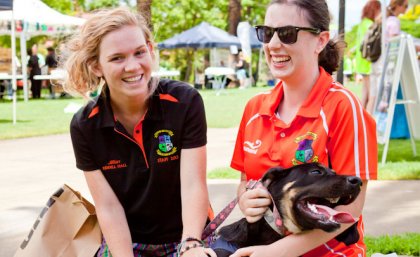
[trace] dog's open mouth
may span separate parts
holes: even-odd
[[[323,223],[352,223],[356,221],[356,220],[350,213],[338,211],[333,209],[335,206],[348,204],[353,201],[352,196],[346,196],[348,197],[324,198],[306,198],[301,200],[297,202],[297,207],[300,212],[305,215],[312,219],[317,220]]]

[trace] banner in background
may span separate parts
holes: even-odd
[[[13,0],[0,0],[0,10],[13,10]]]
[[[251,58],[252,54],[251,49],[250,35],[250,31],[251,27],[249,23],[249,22],[244,21],[246,22],[241,22],[238,24],[237,31],[237,35],[241,44],[242,51],[245,59],[248,63],[251,63]]]

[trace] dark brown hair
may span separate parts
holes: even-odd
[[[311,25],[311,27],[318,28],[322,31],[329,31],[330,15],[327,4],[325,0],[272,0],[269,6],[275,4],[295,5],[300,11],[301,9],[303,15]],[[318,64],[326,70],[330,74],[337,70],[340,64],[344,49],[346,47],[346,43],[340,38],[334,40],[330,40],[326,46],[323,50],[319,55],[318,60]]]

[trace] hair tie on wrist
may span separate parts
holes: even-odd
[[[186,252],[191,249],[199,247],[204,247],[204,243],[202,240],[192,237],[188,237],[181,241],[177,248],[178,257],[179,256],[181,256]],[[194,242],[192,241],[196,242],[194,244],[187,246],[184,249],[184,245],[188,242]]]

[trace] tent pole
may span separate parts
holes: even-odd
[[[25,24],[23,24],[23,28],[24,27],[20,35],[21,54],[22,74],[23,87],[24,95],[24,101],[27,102],[28,100],[28,89],[27,70],[27,59],[26,40],[26,31],[27,29]]]
[[[16,107],[17,103],[16,98],[17,98],[16,93],[17,88],[16,77],[16,58],[15,60],[16,52],[15,29],[14,12],[12,9],[12,13],[11,32],[11,38],[12,58],[12,88],[13,96],[12,94],[13,104],[13,125],[17,124],[16,123]]]
[[[340,0],[339,3],[339,37],[343,37],[344,40],[345,28],[345,0]],[[337,73],[337,81],[342,84],[343,84],[344,77],[343,74],[343,59],[341,59],[339,69]]]

